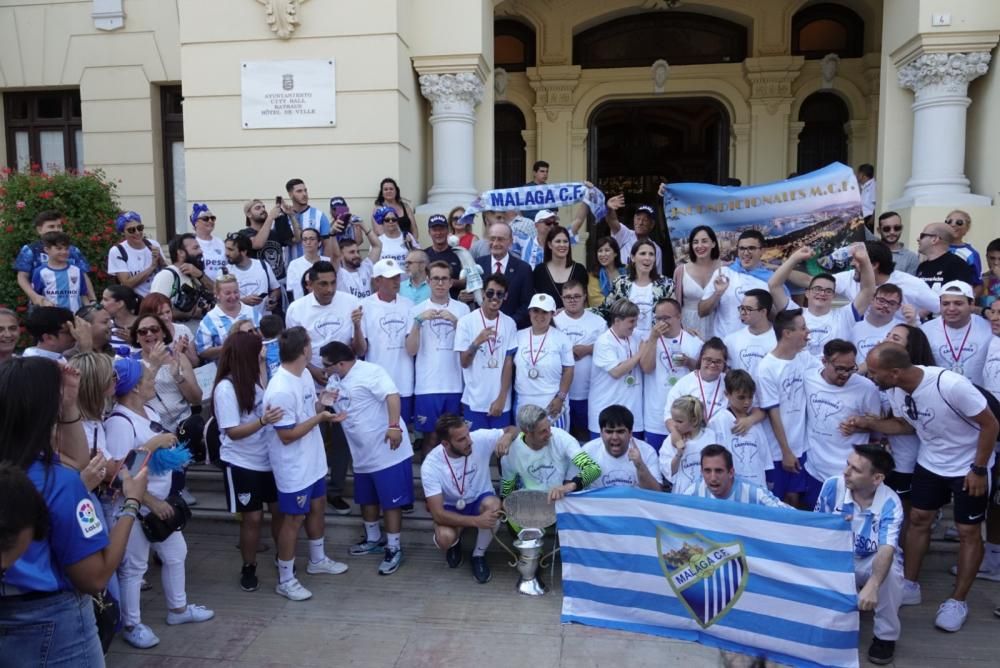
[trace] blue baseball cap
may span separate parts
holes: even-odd
[[[443,215],[439,214],[435,214],[430,216],[428,220],[428,227],[443,226],[447,226],[448,224],[447,218]]]

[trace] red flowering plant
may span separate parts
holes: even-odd
[[[50,174],[43,172],[38,165],[32,165],[29,171],[20,172],[4,168],[0,171],[0,263],[7,269],[0,273],[0,306],[11,308],[21,313],[27,311],[27,299],[18,286],[13,264],[22,246],[34,242],[37,238],[33,222],[35,216],[42,211],[53,209],[64,213],[66,221],[64,230],[91,265],[90,277],[98,294],[109,281],[106,271],[106,260],[109,248],[117,240],[113,222],[120,210],[115,184],[99,170],[78,173],[72,170]]]

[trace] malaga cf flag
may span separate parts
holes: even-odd
[[[654,492],[626,487],[612,487],[568,496],[557,503],[559,537],[563,564],[563,621],[677,638],[755,655],[796,666],[858,666],[858,620],[851,528],[840,516]]]

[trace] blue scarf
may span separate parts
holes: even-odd
[[[601,267],[598,275],[601,292],[605,297],[609,294],[613,286],[613,280],[608,275],[607,270],[603,267]],[[620,277],[620,270],[619,272],[618,271]]]

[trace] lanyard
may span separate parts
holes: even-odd
[[[458,479],[450,463],[450,459],[447,454],[443,449],[442,454],[447,465],[460,497],[464,496],[464,491],[466,479],[468,456],[463,457],[463,469],[462,484],[459,485]]]
[[[965,334],[959,347],[957,355],[956,353],[949,336],[947,327],[942,318],[942,324],[944,335],[948,344],[951,356],[956,364],[960,361],[965,344],[971,332],[972,326],[972,322],[970,321]]]
[[[663,337],[660,337],[659,341],[662,348],[665,354],[667,361],[669,367],[671,372],[675,372],[675,368],[672,363],[671,354],[665,343],[663,341]],[[684,330],[682,329],[679,337],[677,341],[677,345],[680,346],[682,345]]]
[[[487,343],[490,353],[491,357],[493,357],[496,349],[496,338],[492,337],[487,339]],[[479,311],[484,330],[488,327],[484,317],[482,313],[482,309],[479,309]],[[492,325],[498,329],[499,315],[495,321]]]
[[[707,415],[705,421],[707,423],[711,419],[715,409],[716,401],[722,382],[721,376],[716,381],[716,386],[711,404],[708,404],[704,390],[703,382],[701,376],[700,370],[696,373],[697,377],[703,405],[705,406],[705,411]]]

